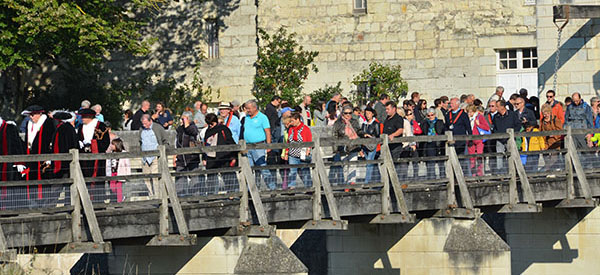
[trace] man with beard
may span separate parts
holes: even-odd
[[[17,127],[15,124],[4,120],[0,116],[0,155],[20,155],[25,153],[24,145],[19,135]],[[7,209],[13,209],[18,207],[20,203],[25,202],[25,187],[20,186],[7,188],[6,186],[3,186],[0,192],[0,207],[2,210]],[[12,181],[21,179],[21,173],[26,167],[20,163],[0,163],[0,181]]]
[[[78,149],[78,137],[74,127],[76,116],[76,114],[65,111],[56,111],[52,113],[53,118],[57,121],[56,131],[53,140],[53,153],[69,153],[69,149]],[[69,162],[59,161],[53,161],[53,172],[55,178],[69,178],[70,174],[69,166]],[[49,198],[50,203],[57,202],[59,196],[65,186],[55,185],[51,187],[52,191]],[[69,188],[66,188],[65,204],[69,204],[70,200],[70,192]]]
[[[78,128],[79,141],[80,151],[84,153],[102,153],[106,152],[110,144],[110,137],[109,132],[104,123],[95,118],[96,112],[90,109],[84,109],[80,111],[82,123]],[[106,173],[106,161],[104,160],[81,161],[82,171],[84,177],[103,177]],[[91,200],[94,202],[103,202],[105,194],[104,182],[91,182],[88,187],[89,189]]]
[[[26,139],[27,145],[26,150],[27,154],[51,154],[53,150],[51,146],[55,131],[55,126],[53,121],[44,112],[44,108],[38,105],[34,105],[27,108],[27,110],[31,119],[27,124]],[[39,180],[52,178],[51,161],[39,162],[32,162],[27,164],[28,170],[26,176],[27,180]],[[27,197],[32,207],[38,206],[43,203],[43,190],[42,185],[38,184],[37,189],[27,186]],[[47,187],[43,189],[48,189]]]

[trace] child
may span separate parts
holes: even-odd
[[[543,136],[536,136],[534,137],[523,137],[523,141],[521,146],[523,152],[532,151],[537,151],[546,150],[546,145],[545,140]],[[524,158],[526,159],[525,163],[525,168],[526,172],[537,172],[539,164],[539,155],[529,155]],[[540,131],[536,121],[528,121],[525,128],[526,132],[538,132]]]
[[[124,176],[131,175],[130,160],[126,158],[122,158],[120,159],[108,159],[106,167],[106,175],[110,175],[111,177],[118,176]],[[116,195],[116,202],[122,202],[123,200],[122,185],[123,181],[110,180],[110,188],[111,194],[110,198],[114,198]],[[115,138],[117,139],[112,140],[108,151],[117,153],[122,152],[126,152],[123,142],[120,138]]]

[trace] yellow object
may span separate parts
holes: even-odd
[[[537,137],[524,138],[524,141],[522,145],[522,151],[536,151],[545,150],[546,148],[544,137],[537,136]],[[539,132],[539,129],[535,128],[531,131],[534,132]]]

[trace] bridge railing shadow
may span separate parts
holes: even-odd
[[[240,222],[268,224],[260,199],[282,196],[310,196],[315,200],[323,200],[323,211],[320,204],[313,204],[314,220],[339,217],[336,207],[336,194],[365,190],[380,192],[387,202],[382,202],[382,213],[401,213],[405,219],[409,208],[402,209],[403,191],[430,186],[445,188],[453,195],[456,184],[459,195],[453,205],[449,198],[448,204],[454,207],[469,206],[461,184],[467,186],[504,177],[514,179],[523,186],[525,178],[530,181],[552,177],[559,178],[568,177],[565,159],[570,150],[575,150],[582,167],[588,172],[597,171],[600,167],[598,147],[589,147],[577,140],[588,134],[600,133],[599,129],[575,129],[547,132],[498,133],[487,135],[454,136],[450,135],[400,137],[390,140],[385,137],[348,140],[316,137],[314,142],[267,144],[245,144],[218,146],[200,146],[189,148],[164,148],[160,151],[106,153],[98,154],[84,153],[0,156],[0,164],[26,163],[31,176],[38,172],[31,167],[47,167],[44,172],[53,171],[60,160],[63,171],[60,178],[48,177],[42,180],[26,179],[2,182],[0,217],[39,212],[73,212],[86,199],[90,204],[87,210],[130,207],[134,205],[156,206],[198,202],[210,202],[224,200],[240,204]],[[537,137],[543,139],[554,137],[561,141],[557,147],[534,150],[530,147]],[[179,157],[198,159],[198,166],[178,167],[173,160]],[[252,164],[260,163],[249,159],[268,149],[273,153],[267,153],[264,167]],[[283,154],[291,164],[269,162],[268,158]],[[389,153],[396,173],[393,177],[386,168],[389,161],[383,156]],[[521,164],[512,172],[510,159],[516,153]],[[570,137],[577,144],[575,149],[564,145],[565,136]],[[526,200],[525,195],[519,193],[516,202]],[[586,195],[578,188],[574,196]],[[81,190],[87,192],[88,196],[81,196]],[[581,176],[571,171],[571,177]],[[76,188],[76,182],[86,183]],[[289,161],[291,156],[297,156],[295,160]]]

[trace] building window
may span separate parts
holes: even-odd
[[[536,48],[524,48],[520,49],[502,49],[497,51],[498,62],[498,71],[518,70],[522,70],[535,69],[538,67],[537,50]]]
[[[218,23],[216,19],[210,19],[206,20],[206,29],[208,48],[207,54],[209,59],[217,59],[219,56],[219,44],[218,35],[219,31],[218,27]]]
[[[353,9],[354,13],[366,13],[366,7],[367,9],[366,2],[368,0],[352,0],[353,2]]]

